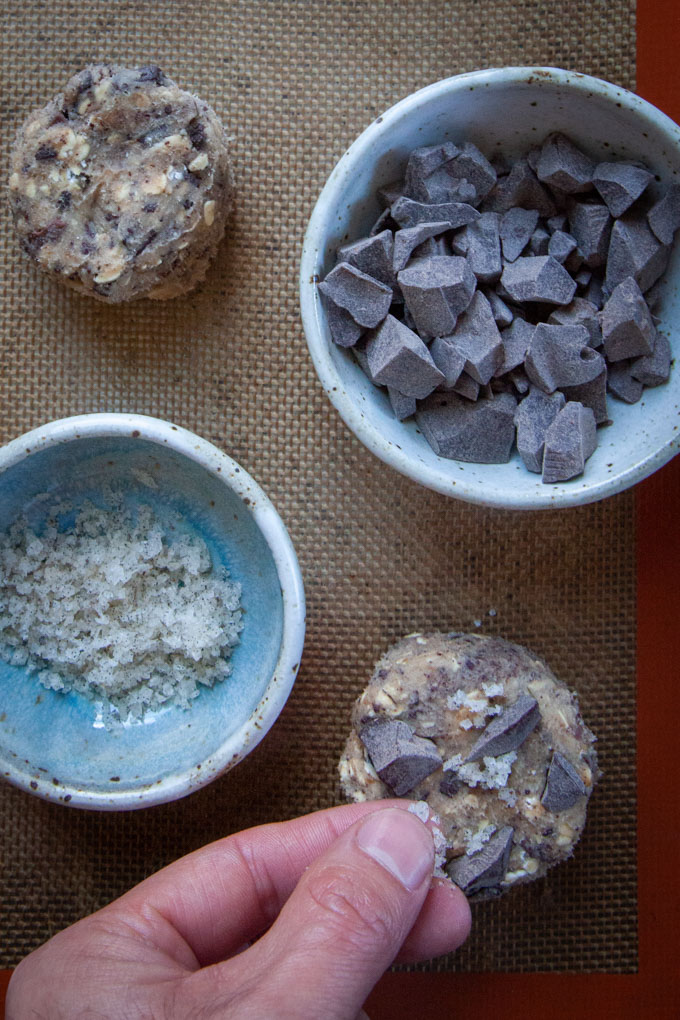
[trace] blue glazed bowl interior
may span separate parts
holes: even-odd
[[[23,513],[34,530],[39,532],[51,510],[62,500],[73,506],[71,520],[86,500],[107,507],[107,489],[120,492],[127,507],[151,506],[161,521],[170,509],[180,513],[189,527],[199,533],[208,546],[215,565],[223,565],[242,588],[243,630],[231,657],[232,675],[212,688],[204,688],[187,711],[171,705],[109,732],[103,726],[94,703],[77,693],[64,694],[45,689],[28,669],[0,663],[0,763],[6,775],[10,768],[21,775],[23,786],[52,784],[55,800],[66,786],[86,794],[146,796],[153,785],[195,769],[211,770],[211,759],[228,737],[245,726],[263,696],[278,660],[283,632],[283,602],[277,569],[271,551],[243,500],[213,473],[171,449],[146,440],[120,437],[82,438],[34,452],[0,474],[0,532]],[[61,799],[71,800],[65,788]]]

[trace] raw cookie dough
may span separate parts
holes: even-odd
[[[155,65],[132,69],[100,64],[86,68],[71,79],[62,93],[28,117],[20,130],[11,153],[10,204],[22,247],[39,267],[81,292],[111,303],[145,297],[165,300],[191,290],[203,277],[223,235],[232,192],[225,131],[210,105],[180,88]]]
[[[545,875],[549,867],[569,857],[584,828],[588,798],[599,775],[593,735],[582,720],[575,695],[530,651],[501,639],[451,633],[408,636],[391,649],[379,662],[371,681],[353,708],[352,729],[339,765],[342,786],[349,799],[364,801],[399,795],[426,802],[437,815],[448,845],[446,872],[471,897],[481,899],[499,895],[513,886]]]

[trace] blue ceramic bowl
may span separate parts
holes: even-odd
[[[4,531],[22,512],[36,529],[59,500],[66,499],[77,510],[84,500],[99,502],[108,485],[122,491],[129,506],[151,505],[160,517],[170,508],[179,512],[204,539],[216,564],[224,565],[242,588],[243,630],[231,656],[232,676],[210,688],[204,688],[187,711],[171,705],[109,732],[103,725],[93,702],[75,692],[64,694],[45,689],[25,668],[0,663],[0,773],[10,782],[45,799],[74,806],[105,810],[133,809],[176,799],[202,787],[239,762],[262,739],[281,711],[295,679],[303,647],[305,609],[303,585],[293,545],[274,507],[253,479],[235,462],[206,441],[181,428],[150,417],[124,414],[92,414],[52,422],[15,440],[0,450],[0,531]]]

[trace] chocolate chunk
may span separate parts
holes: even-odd
[[[561,752],[554,752],[548,770],[545,788],[541,797],[541,802],[546,809],[554,813],[565,810],[573,806],[579,799],[587,793],[587,789],[579,774],[570,761]]]
[[[666,269],[671,248],[662,244],[653,233],[645,219],[628,214],[615,221],[612,230],[608,253],[605,284],[611,294],[617,285],[629,276],[633,276],[643,293],[651,287]]]
[[[538,179],[526,160],[521,158],[514,165],[508,176],[500,179],[484,204],[488,209],[503,213],[515,207],[538,211],[540,216],[548,217],[553,216],[556,212],[555,204],[547,191]]]
[[[404,181],[405,193],[416,201],[431,203],[452,201],[458,192],[457,182],[447,173],[447,166],[453,158],[459,154],[460,149],[450,141],[442,144],[422,147],[412,151],[408,160]]]
[[[672,244],[675,233],[680,226],[680,184],[672,182],[662,197],[648,212],[647,219],[650,226],[655,235],[663,244],[668,245]]]
[[[415,226],[398,230],[394,235],[392,264],[394,272],[398,272],[406,266],[413,252],[427,240],[443,233],[450,228],[445,220],[440,222],[422,223]],[[418,252],[422,256],[425,252]]]
[[[527,397],[520,403],[515,416],[515,422],[517,429],[517,445],[518,451],[527,469],[538,474],[542,472],[544,446],[546,432],[565,404],[565,397],[558,391],[549,396],[537,387],[532,387]]]
[[[427,259],[413,261],[404,269],[399,272],[397,278],[407,306],[414,319],[418,333],[424,337],[448,336],[455,327],[458,316],[469,305],[476,286],[476,279],[465,259],[457,256],[434,256]]]
[[[142,82],[153,82],[158,85],[163,85],[166,81],[165,76],[158,65],[150,64],[140,69],[138,73],[138,80]]]
[[[403,179],[399,179],[390,182],[381,187],[377,191],[377,197],[381,204],[386,207],[388,212],[390,207],[400,198],[404,196],[405,183]]]
[[[520,317],[516,317],[509,328],[502,331],[501,335],[504,351],[504,359],[496,374],[498,376],[509,372],[523,364],[535,329],[534,325],[527,322]]]
[[[392,288],[396,285],[396,280],[392,265],[394,241],[391,230],[384,230],[378,234],[341,246],[337,252],[337,262],[346,262],[368,276]]]
[[[547,320],[548,324],[563,325],[584,325],[589,335],[588,345],[596,349],[602,346],[603,341],[600,321],[597,315],[597,306],[582,297],[575,297],[570,304],[556,309],[550,314]]]
[[[197,118],[193,118],[187,125],[186,129],[190,142],[195,149],[200,150],[204,148],[207,138],[204,124]]]
[[[604,360],[600,354],[588,346],[589,334],[584,325],[564,326],[539,323],[535,328],[525,360],[525,368],[530,380],[546,392],[550,393],[565,386],[574,386],[589,382],[598,377],[605,366]]]
[[[389,313],[381,324],[367,336],[366,351],[371,375],[376,383],[389,386],[405,395],[421,399],[427,396],[444,380],[444,375],[437,368],[427,347],[418,335]]]
[[[50,161],[56,159],[57,154],[54,148],[46,144],[42,144],[35,152],[35,160],[40,161]]]
[[[592,410],[595,417],[596,424],[603,424],[609,421],[609,416],[606,398],[607,384],[607,368],[604,364],[600,375],[587,382],[571,386],[564,386],[562,390],[567,402],[577,402]]]
[[[634,278],[628,277],[616,286],[600,314],[600,319],[604,344],[604,353],[610,362],[651,354],[654,349],[657,334],[649,309],[640,289]]]
[[[518,749],[540,722],[541,716],[537,701],[529,695],[522,693],[515,702],[506,708],[489,723],[465,759],[466,763],[478,761],[485,757],[495,757]]]
[[[378,775],[392,790],[396,796],[402,796],[410,791],[429,775],[441,767],[442,759],[435,745],[431,740],[416,736],[405,721],[394,719],[378,718],[368,722],[362,727],[359,736]]]
[[[553,483],[568,480],[581,474],[585,466],[585,462],[594,451],[597,444],[595,417],[592,410],[576,402],[568,402],[546,432],[542,479],[544,483]]]
[[[387,315],[392,302],[392,292],[391,288],[356,269],[348,263],[338,263],[319,285],[319,291],[330,298],[335,304],[349,312],[359,325],[369,328],[377,326]]]
[[[488,300],[481,291],[477,291],[466,309],[459,318],[454,332],[445,339],[465,358],[464,369],[480,385],[486,385],[501,366],[504,358],[503,343]]]
[[[451,797],[455,795],[460,790],[463,785],[462,781],[457,776],[456,772],[452,770],[445,770],[443,773],[443,777],[439,785],[439,790],[444,796]]]
[[[391,216],[401,228],[416,226],[421,223],[446,222],[448,229],[454,229],[468,224],[479,218],[480,213],[471,205],[459,202],[428,204],[414,201],[402,195],[391,205]]]
[[[416,411],[416,398],[403,394],[391,387],[388,387],[388,394],[391,405],[395,415],[400,421],[412,416]]]
[[[481,200],[489,193],[496,183],[497,175],[493,166],[473,143],[465,142],[458,156],[452,161],[446,165],[446,170],[451,177],[459,181],[464,180],[474,187],[477,200]]]
[[[531,384],[525,371],[522,367],[518,367],[508,372],[508,377],[518,394],[523,395],[529,392]]]
[[[326,312],[328,324],[332,339],[339,346],[347,348],[356,344],[364,331],[362,326],[355,322],[350,313],[336,304],[328,295],[321,292],[324,305]]]
[[[502,268],[499,229],[499,214],[492,212],[486,212],[481,215],[479,219],[465,227],[461,232],[465,249],[465,255],[471,268],[477,279],[483,282],[491,282],[496,280],[500,277]]]
[[[529,243],[528,254],[536,256],[549,254],[550,234],[544,227],[538,226],[533,233],[530,239]]]
[[[22,240],[22,245],[29,255],[35,257],[40,249],[47,243],[54,243],[58,241],[66,227],[66,223],[62,220],[57,219],[53,221],[45,227],[34,230]]]
[[[507,463],[514,443],[514,415],[517,401],[507,392],[490,399],[482,399],[473,403],[453,393],[434,394],[420,406],[416,416],[417,423],[426,439],[436,454],[446,458],[475,463]]]
[[[576,285],[565,269],[550,255],[530,257],[520,257],[515,262],[506,264],[501,277],[501,283],[506,293],[514,300],[558,304],[569,304],[575,293]]]
[[[591,190],[595,163],[565,136],[559,133],[554,133],[547,138],[542,147],[536,166],[536,172],[538,179],[556,189],[569,194]]]
[[[500,221],[499,229],[503,255],[506,261],[513,262],[517,259],[529,242],[537,226],[539,214],[537,210],[516,207],[508,210],[502,217]]]
[[[481,849],[470,856],[466,855],[456,858],[447,864],[446,870],[449,877],[466,895],[471,896],[481,891],[499,888],[506,874],[513,842],[514,832],[513,827],[505,826],[495,833]]]
[[[514,313],[510,308],[494,290],[490,288],[483,291],[488,300],[496,323],[500,330],[510,326],[514,319]]]
[[[564,265],[570,255],[574,252],[577,247],[577,243],[575,239],[572,235],[560,230],[557,230],[551,235],[548,246],[548,254],[555,258],[559,263]]]
[[[449,338],[445,337],[436,338],[431,344],[429,350],[435,364],[445,378],[440,387],[444,390],[451,390],[455,386],[464,370],[466,361],[465,355],[461,352]]]
[[[611,364],[608,369],[607,382],[608,391],[621,400],[630,404],[636,403],[642,397],[643,383],[631,376],[631,364],[627,360]]]
[[[640,167],[630,164],[619,162],[615,163],[603,162],[596,167],[593,177],[593,184],[605,202],[612,216],[618,217],[624,214],[654,178],[650,172]]]
[[[455,384],[451,388],[452,391],[470,401],[474,401],[478,399],[480,388],[480,384],[465,372],[462,372]]]
[[[560,231],[566,231],[567,227],[567,217],[565,213],[561,213],[547,219],[547,228],[551,234]]]
[[[632,363],[630,371],[633,378],[640,381],[644,386],[651,387],[659,386],[668,380],[670,374],[671,358],[671,347],[668,338],[663,334],[656,332],[656,343],[652,354],[637,358]]]
[[[569,216],[570,233],[575,239],[579,250],[587,267],[592,269],[599,268],[605,265],[608,251],[613,220],[606,206],[592,203],[577,203],[570,209]]]

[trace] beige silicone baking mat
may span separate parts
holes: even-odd
[[[16,249],[4,201],[1,214],[0,441],[50,420],[79,412],[136,411],[169,419],[201,434],[240,461],[265,487],[289,528],[305,576],[309,622],[302,668],[286,709],[270,734],[239,768],[186,800],[136,813],[96,814],[50,805],[3,784],[0,788],[0,966],[8,967],[59,929],[110,900],[155,869],[210,840],[247,826],[290,817],[339,802],[336,768],[353,699],[367,680],[375,660],[390,643],[416,628],[476,629],[529,644],[581,695],[585,717],[597,734],[604,777],[593,798],[585,835],[572,860],[509,898],[476,908],[474,934],[457,956],[424,965],[435,969],[634,971],[637,964],[634,741],[635,599],[633,501],[630,493],[581,509],[535,515],[484,510],[426,491],[377,461],[347,430],[317,384],[299,320],[296,276],[303,232],[320,188],[345,148],[375,116],[412,91],[441,77],[490,65],[537,63],[576,69],[635,88],[635,4],[630,0],[433,0],[306,2],[79,0],[26,0],[2,6],[2,178],[12,136],[22,118],[87,62],[157,63],[178,82],[208,99],[230,127],[239,199],[226,241],[202,288],[187,299],[109,308],[65,291],[37,275]]]

